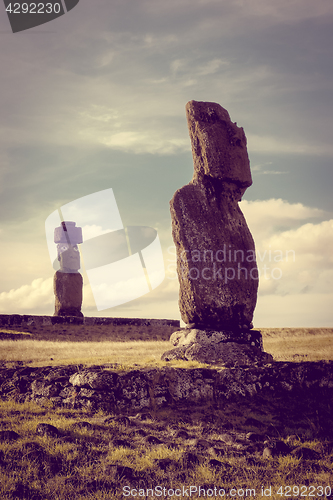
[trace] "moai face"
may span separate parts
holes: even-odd
[[[77,272],[80,268],[80,256],[79,249],[77,245],[73,245],[62,243],[57,245],[58,255],[58,259],[60,262],[60,271],[65,272]]]
[[[76,226],[75,222],[69,221],[64,221],[55,231],[54,240],[57,245],[58,257],[60,264],[60,271],[66,273],[77,273],[80,268],[80,256],[78,244],[82,243],[82,229]]]
[[[191,101],[186,104],[186,112],[189,130],[192,146],[192,151],[194,162],[194,179],[204,176],[222,180],[224,182],[233,183],[244,190],[252,184],[249,160],[246,145],[246,138],[244,130],[231,121],[228,112],[217,103]]]

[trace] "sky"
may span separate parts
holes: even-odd
[[[255,241],[260,278],[258,298],[254,319],[254,327],[333,327],[333,82],[333,4],[330,0],[140,0],[80,0],[76,7],[56,20],[25,31],[13,34],[2,2],[0,11],[0,314],[23,314],[54,315],[53,270],[46,239],[45,220],[58,208],[82,197],[111,188],[124,226],[148,226],[157,230],[164,258],[165,277],[161,284],[145,295],[118,306],[98,311],[85,269],[81,269],[84,281],[82,313],[87,316],[103,316],[180,319],[169,203],[175,191],[190,181],[193,174],[192,155],[185,114],[185,104],[191,100],[217,102],[229,111],[232,121],[243,127],[247,137],[253,184],[245,193],[240,205]]]

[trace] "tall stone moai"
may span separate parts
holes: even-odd
[[[78,245],[82,243],[82,231],[81,227],[76,227],[76,223],[71,221],[63,221],[59,227],[55,228],[54,235],[54,241],[57,245],[58,259],[60,263],[60,269],[55,273],[54,278],[55,310],[54,316],[77,316],[82,317],[83,315],[81,311],[83,282],[82,276],[79,272],[80,266],[80,255]]]
[[[268,359],[262,351],[261,333],[253,329],[252,320],[257,299],[258,279],[254,241],[238,204],[247,188],[252,185],[252,180],[244,130],[232,122],[227,111],[217,103],[191,101],[185,106],[194,162],[194,174],[190,183],[176,191],[170,203],[173,239],[176,247],[178,277],[180,286],[179,303],[181,316],[188,328],[184,331],[174,333],[170,340],[178,349],[174,350],[174,357],[210,362],[236,357],[249,365],[251,356],[257,359]],[[166,352],[163,359],[169,359]]]

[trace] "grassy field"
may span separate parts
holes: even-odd
[[[14,400],[0,401],[0,498],[6,500],[107,500],[142,497],[147,498],[162,497],[221,498],[268,497],[275,500],[287,497],[301,499],[333,499],[333,407],[330,394],[309,394],[301,400],[289,395],[232,400],[219,410],[208,407],[173,410],[167,408],[141,413],[134,417],[96,413],[70,408],[41,407],[31,403],[19,403]],[[130,327],[98,327],[94,329],[71,325],[37,331],[33,329],[0,329],[0,359],[6,366],[18,360],[33,366],[67,364],[90,364],[117,363],[129,367],[166,365],[160,359],[161,354],[172,347],[161,332]],[[314,361],[320,359],[333,359],[333,329],[263,329],[264,349],[280,361]],[[36,431],[39,423],[53,424],[60,431],[58,436],[41,435]],[[178,366],[201,366],[195,363],[178,362]],[[14,438],[2,431],[14,431],[19,435]]]
[[[333,419],[326,406],[314,396],[305,401],[272,399],[265,401],[255,398],[250,401],[234,401],[222,409],[200,408],[143,412],[131,418],[101,413],[93,414],[81,410],[42,408],[31,403],[19,404],[14,401],[0,402],[2,429],[13,431],[20,436],[15,440],[0,438],[0,498],[6,500],[16,499],[43,500],[107,500],[124,498],[124,492],[132,491],[127,498],[154,496],[151,492],[160,487],[171,492],[162,498],[177,496],[172,491],[192,490],[191,498],[202,498],[194,488],[201,488],[207,492],[205,496],[213,496],[214,487],[224,491],[227,498],[262,497],[262,487],[275,500],[289,496],[297,499],[318,497],[332,499],[333,455],[332,429]],[[59,430],[59,436],[43,436],[36,431],[39,423],[51,424]],[[264,455],[268,445],[273,455]]]
[[[54,327],[35,329],[0,329],[0,362],[21,361],[32,366],[67,364],[84,364],[91,365],[95,364],[116,363],[129,367],[134,366],[162,366],[171,364],[175,366],[200,366],[196,363],[182,362],[160,362],[161,355],[173,347],[165,337],[169,338],[170,334],[177,329],[170,327],[165,333],[165,327],[107,326],[87,327],[76,325],[54,325]],[[316,361],[322,359],[333,359],[333,329],[327,328],[310,329],[300,328],[301,329],[262,329],[263,338],[265,351],[271,353],[276,361]]]

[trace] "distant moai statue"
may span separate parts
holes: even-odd
[[[71,221],[63,221],[59,227],[55,228],[54,235],[54,241],[57,245],[58,260],[60,264],[60,269],[55,273],[54,278],[55,310],[54,316],[76,316],[83,317],[81,310],[82,300],[83,278],[79,272],[80,266],[80,255],[78,245],[83,242],[82,235],[82,227],[76,227],[76,223]]]

